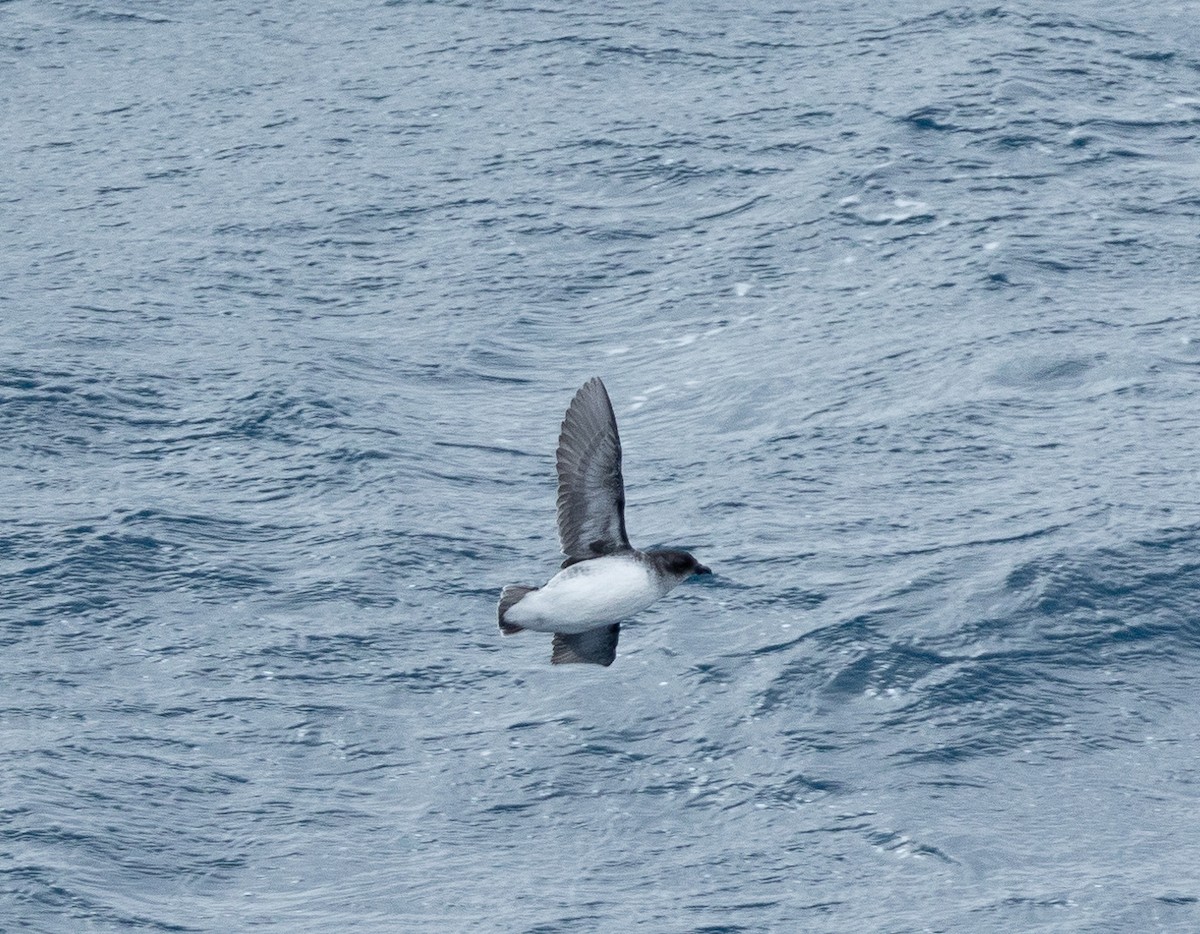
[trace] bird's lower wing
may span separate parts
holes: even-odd
[[[558,632],[554,633],[551,660],[553,664],[585,663],[609,666],[614,660],[619,636],[620,624],[615,623],[578,633],[571,634]]]

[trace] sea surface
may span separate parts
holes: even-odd
[[[6,932],[1131,932],[1200,930],[1200,8],[1195,3],[651,2],[296,0],[8,0],[0,3],[0,930]],[[545,635],[499,636],[494,603],[504,583],[542,583],[556,570],[554,443],[570,395],[593,374],[606,380],[624,438],[629,533],[635,544],[685,546],[712,569],[625,625],[614,666],[551,666]]]

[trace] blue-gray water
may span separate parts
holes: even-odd
[[[166,931],[1195,931],[1200,925],[1200,20],[1195,4],[694,3],[9,1],[0,4],[0,923],[7,932]],[[569,396],[590,375],[604,376],[621,420],[633,542],[688,546],[721,577],[685,586],[625,627],[614,666],[551,668],[545,636],[499,637],[493,604],[501,584],[544,581],[555,569],[553,444]]]

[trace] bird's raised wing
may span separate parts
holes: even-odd
[[[563,421],[557,452],[558,491],[557,502],[557,521],[561,549],[565,556],[563,567],[591,558],[630,550],[623,515],[625,499],[621,463],[621,449],[613,407],[602,381],[597,377],[584,384],[573,398]]]

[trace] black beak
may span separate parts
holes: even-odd
[[[711,575],[712,573],[711,569],[706,566],[698,564],[697,565],[693,573],[699,575]]]

